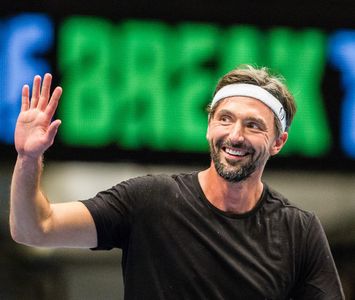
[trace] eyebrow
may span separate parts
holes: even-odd
[[[257,123],[261,125],[265,128],[267,128],[267,126],[264,119],[257,117],[250,116],[245,118],[246,121],[252,121]],[[230,115],[234,115],[234,113],[229,110],[225,109],[222,109],[216,113],[216,116],[218,116],[226,114]]]
[[[230,110],[224,109],[222,109],[214,114],[217,116],[219,115],[223,115],[227,114],[230,115],[234,115]]]
[[[267,126],[265,122],[262,118],[254,117],[247,117],[246,120],[248,121],[252,121],[259,124],[264,128],[265,128],[266,130]]]

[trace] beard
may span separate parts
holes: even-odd
[[[257,154],[254,148],[250,146],[243,142],[239,143],[234,143],[220,139],[217,141],[215,147],[210,140],[210,154],[216,170],[219,175],[228,182],[235,183],[243,181],[247,179],[261,166],[265,165],[268,158],[268,156],[265,149]],[[233,160],[226,158],[224,163],[221,158],[221,153],[223,153],[223,147],[239,148],[247,151],[247,157],[244,158],[243,161],[239,160]]]

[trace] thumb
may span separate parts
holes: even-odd
[[[61,124],[61,120],[54,120],[50,125],[47,131],[47,139],[50,145],[52,145],[55,137],[57,133],[58,129]]]

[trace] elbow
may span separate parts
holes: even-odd
[[[32,245],[34,241],[33,242],[33,238],[28,238],[30,237],[26,234],[25,234],[19,230],[15,228],[11,227],[10,230],[11,237],[16,243],[26,245]]]
[[[41,232],[38,230],[24,230],[15,226],[10,226],[10,233],[11,237],[16,243],[28,246],[39,246],[39,247],[43,245],[44,236],[43,232]]]
[[[10,230],[11,237],[13,241],[19,244],[25,244],[25,242],[23,236],[24,235],[22,235],[16,230],[12,228]]]

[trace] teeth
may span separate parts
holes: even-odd
[[[225,150],[228,154],[240,156],[244,156],[246,153],[245,151],[239,150],[234,150],[229,148],[225,148],[227,149]]]

